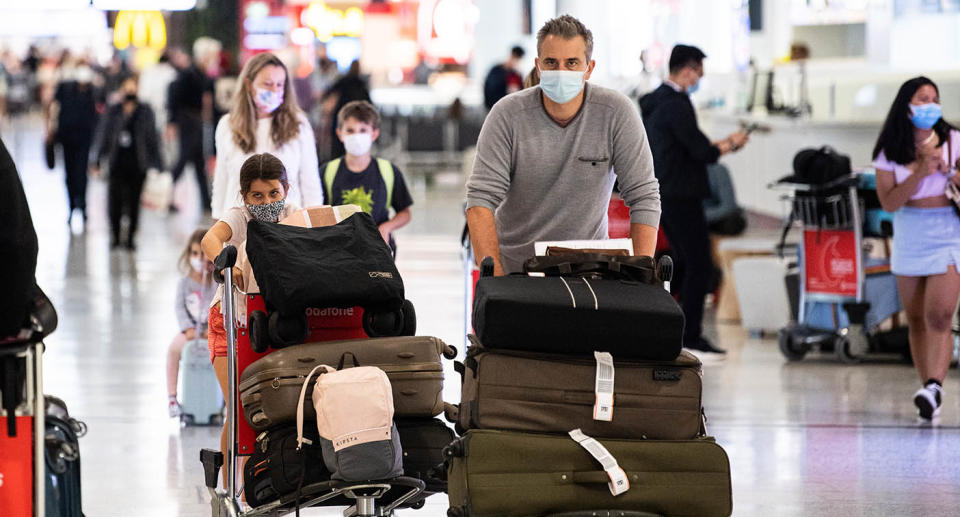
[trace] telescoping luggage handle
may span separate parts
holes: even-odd
[[[570,437],[584,448],[603,468],[610,480],[608,486],[613,496],[617,496],[629,490],[630,486],[626,473],[619,466],[617,461],[604,446],[594,439],[586,435],[579,429],[574,429],[569,432]]]

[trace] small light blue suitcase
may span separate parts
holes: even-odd
[[[188,342],[184,347],[181,356],[180,379],[180,394],[182,410],[181,421],[187,425],[215,425],[222,423],[223,397],[210,360],[206,340],[200,339]]]

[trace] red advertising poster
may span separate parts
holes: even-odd
[[[0,515],[7,517],[33,517],[33,452],[32,417],[26,416],[16,417],[17,437],[11,437],[7,436],[7,426],[6,417],[0,417]]]
[[[847,230],[805,230],[803,240],[806,279],[805,284],[805,292],[848,297],[856,297],[859,279],[856,260],[856,241],[854,232]]]

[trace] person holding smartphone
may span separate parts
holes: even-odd
[[[923,386],[914,393],[914,401],[921,419],[930,420],[939,413],[943,395],[942,384],[950,365],[953,347],[952,320],[960,293],[960,218],[945,193],[949,181],[960,186],[960,177],[955,173],[960,150],[960,131],[943,119],[938,88],[930,79],[921,76],[906,81],[900,88],[889,111],[873,152],[878,197],[884,210],[894,213],[894,230],[891,269],[896,276],[899,294],[908,319],[910,352]]]
[[[714,269],[710,252],[709,233],[702,200],[711,197],[706,166],[716,162],[720,156],[740,149],[749,140],[748,131],[740,130],[719,141],[712,142],[699,129],[690,95],[697,90],[704,72],[703,61],[706,56],[698,47],[677,44],[672,51],[669,62],[669,76],[660,87],[639,101],[653,156],[655,174],[660,183],[662,212],[661,223],[678,265],[675,280],[685,317],[684,347],[698,353],[708,353],[720,358],[724,352],[702,336],[702,321],[705,299]]]

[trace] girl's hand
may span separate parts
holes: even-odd
[[[192,341],[195,337],[195,329],[193,328],[189,328],[184,331],[184,336],[185,334],[187,341]]]
[[[233,275],[233,280],[234,284],[238,289],[243,290],[244,288],[243,274],[240,268],[236,266],[232,267]]]

